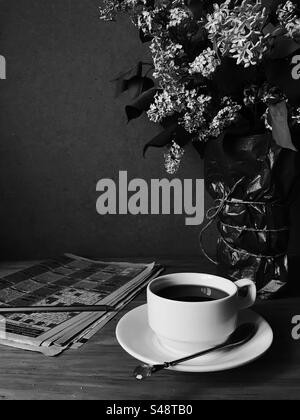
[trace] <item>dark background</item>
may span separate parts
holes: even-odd
[[[147,160],[142,159],[142,145],[158,131],[145,117],[127,125],[124,110],[126,95],[116,101],[111,79],[147,55],[147,48],[140,43],[136,30],[126,17],[120,17],[119,23],[104,23],[99,20],[99,0],[0,0],[0,54],[5,56],[7,61],[7,81],[0,81],[0,243],[1,259],[39,258],[69,252],[93,256],[194,256],[200,253],[198,243],[199,227],[185,227],[184,216],[99,216],[96,212],[96,182],[103,177],[117,180],[119,170],[127,170],[130,179],[137,177],[147,180],[166,177],[161,151],[150,151]],[[179,178],[203,178],[203,163],[191,147],[187,151]],[[298,248],[299,218],[299,204],[293,208],[293,235],[291,250],[295,254]],[[213,250],[216,237],[214,230],[207,238],[208,250]],[[212,205],[207,196],[206,207]]]

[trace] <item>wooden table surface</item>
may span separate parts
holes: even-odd
[[[136,381],[131,375],[137,361],[123,351],[115,337],[115,328],[122,315],[119,315],[112,321],[88,343],[78,351],[68,351],[56,358],[48,358],[40,354],[0,346],[0,399],[58,399],[145,400],[150,399],[161,400],[240,399],[300,399],[300,341],[293,340],[291,333],[292,329],[292,318],[300,313],[300,297],[290,297],[277,300],[257,303],[255,310],[266,318],[274,329],[275,339],[272,348],[259,360],[247,366],[232,371],[210,374],[163,372],[143,382]],[[201,259],[190,261],[160,261],[166,266],[167,272],[179,272],[188,271],[213,272],[213,268]],[[6,274],[29,265],[24,263],[0,264],[0,274]],[[128,306],[128,310],[145,303],[145,293],[143,293]]]

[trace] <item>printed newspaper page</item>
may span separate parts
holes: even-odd
[[[142,283],[148,278],[155,265],[152,264],[110,263],[90,260],[68,254],[60,258],[47,261],[9,275],[0,278],[0,306],[18,307],[31,306],[63,306],[109,304],[114,305],[120,303]],[[5,317],[6,327],[5,337],[0,338],[0,344],[13,345],[17,347],[26,347],[31,350],[42,345],[48,347],[58,338],[59,344],[63,349],[64,343],[72,339],[101,318],[108,315],[104,312],[98,313],[59,313],[11,314]]]

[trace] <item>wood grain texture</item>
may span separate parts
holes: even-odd
[[[106,328],[99,333],[86,345],[78,351],[69,351],[56,358],[47,358],[42,355],[6,347],[0,345],[0,399],[32,399],[36,400],[45,399],[91,400],[98,399],[105,400],[132,399],[136,400],[153,399],[179,400],[222,399],[300,399],[300,341],[294,341],[291,336],[292,325],[291,320],[294,315],[300,314],[300,299],[295,297],[266,302],[259,302],[255,309],[269,321],[275,331],[275,340],[273,346],[264,357],[250,365],[228,372],[208,374],[199,374],[164,372],[144,382],[137,382],[131,375],[137,361],[124,352],[117,343],[115,336],[115,328],[122,315],[118,315]],[[168,272],[198,271],[213,272],[214,268],[199,258],[197,261],[161,261],[167,268]],[[28,266],[28,263],[11,264],[0,265],[0,273],[9,273],[21,267]],[[127,309],[129,310],[145,302],[145,293],[142,293]]]

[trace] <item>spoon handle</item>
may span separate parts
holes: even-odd
[[[216,346],[212,348],[183,357],[179,359],[154,365],[146,364],[138,366],[134,371],[134,375],[136,379],[141,380],[151,376],[155,373],[162,370],[172,367],[185,362],[202,356],[216,351],[222,349],[231,347],[235,347],[244,343],[250,340],[256,333],[257,329],[256,325],[248,324],[244,324],[236,329],[234,333],[223,343]]]
[[[217,346],[188,356],[175,360],[171,362],[165,362],[163,366],[168,367],[176,366],[176,365],[199,357],[210,353],[223,348],[227,346],[227,340],[226,342],[222,344]]]
[[[162,364],[150,365],[142,365],[137,367],[134,372],[134,375],[136,379],[145,379],[160,371],[184,362],[199,357],[217,350],[222,348],[225,346],[227,342],[213,348],[203,351],[194,354],[171,362],[166,362]]]

